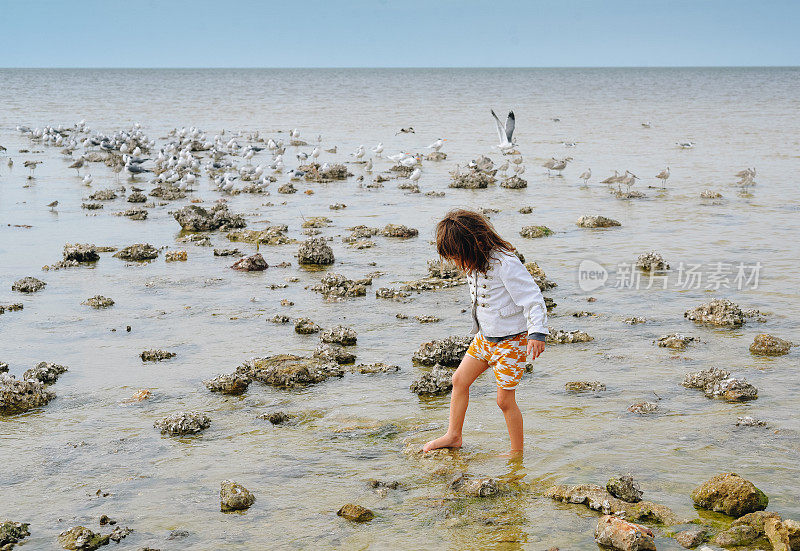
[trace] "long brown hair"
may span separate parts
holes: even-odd
[[[500,236],[486,217],[479,213],[463,209],[456,209],[451,211],[437,224],[436,233],[436,239],[437,251],[441,257],[454,263],[460,268],[469,273],[479,272],[484,274],[490,269],[490,257],[493,252],[498,251],[514,254],[514,247]]]

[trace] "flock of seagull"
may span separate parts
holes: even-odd
[[[157,143],[145,135],[139,123],[133,124],[131,128],[108,135],[91,131],[84,119],[72,126],[47,126],[41,129],[18,125],[17,130],[39,144],[62,148],[61,153],[74,161],[67,167],[81,176],[81,169],[87,169],[81,180],[87,187],[95,181],[88,171],[89,162],[104,161],[118,177],[124,170],[131,179],[149,173],[153,174],[150,184],[174,186],[181,191],[191,191],[204,170],[219,192],[233,193],[237,182],[248,183],[242,191],[261,192],[282,173],[287,173],[291,181],[305,177],[304,166],[316,162],[320,172],[326,172],[332,165],[319,159],[323,153],[321,136],[317,136],[317,145],[311,145],[302,140],[298,128],[290,129],[288,145],[273,137],[263,139],[256,130],[253,134],[238,133],[228,139],[225,131],[211,137],[196,127],[174,129],[168,133],[166,144],[151,157]],[[520,176],[526,171],[514,138],[516,119],[512,110],[504,122],[491,110],[498,136],[496,148],[506,159],[496,168],[505,176]],[[403,151],[385,158],[409,170],[406,177],[415,184],[422,176],[422,154]],[[374,170],[374,160],[382,158],[386,147],[380,142],[370,149],[360,144],[351,155],[368,174]],[[613,175],[601,180],[602,184],[625,186],[630,190],[640,177],[628,170],[621,172],[615,169]],[[541,166],[550,174],[561,175],[573,158],[568,156],[563,158],[552,157]],[[311,152],[298,151],[295,156],[300,166],[287,169],[285,158],[287,146],[312,146]],[[737,173],[738,183],[744,190],[755,184],[756,168],[748,168]],[[664,189],[671,174],[668,166],[654,176]],[[272,157],[268,162],[254,165],[252,159],[266,149]],[[447,139],[438,138],[426,148],[439,154]],[[32,177],[41,160],[25,160],[24,165]],[[593,175],[590,168],[580,174],[579,179],[587,186]],[[682,149],[694,148],[693,141],[680,141],[675,144]],[[413,126],[399,129],[398,134],[415,133]],[[323,151],[329,154],[337,154],[335,146]],[[101,160],[96,157],[97,152],[104,152],[108,155]],[[478,162],[473,160],[466,168],[475,169]],[[577,142],[565,142],[566,147],[577,147]],[[641,123],[644,128],[651,128],[650,121]],[[150,168],[144,167],[147,161],[153,161]],[[13,167],[13,160],[8,158],[8,166]],[[7,149],[0,145],[0,155]],[[72,155],[82,148],[77,158]],[[57,207],[57,201],[47,206]]]

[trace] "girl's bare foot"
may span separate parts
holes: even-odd
[[[520,459],[522,458],[524,454],[523,450],[510,450],[510,451],[503,453],[499,454],[499,457],[508,458],[514,460]]]
[[[460,448],[462,445],[462,436],[452,436],[449,434],[445,434],[445,435],[434,440],[427,442],[423,447],[422,451],[426,452],[437,449],[444,448]]]

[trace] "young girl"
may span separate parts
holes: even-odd
[[[462,446],[462,430],[469,399],[469,387],[488,367],[492,367],[497,385],[497,403],[504,414],[511,442],[511,454],[520,454],[523,449],[523,419],[515,398],[515,389],[524,372],[527,355],[535,359],[544,351],[547,319],[544,301],[538,286],[515,254],[511,244],[498,235],[488,220],[480,214],[466,210],[454,210],[438,223],[436,234],[437,250],[441,257],[456,264],[467,275],[472,302],[473,339],[464,357],[452,378],[452,389],[448,430],[445,435],[425,444],[423,451],[449,447],[454,448]]]

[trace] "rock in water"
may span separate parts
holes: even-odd
[[[176,353],[164,350],[155,349],[143,351],[140,355],[140,357],[143,362],[156,362],[165,360],[170,359],[176,356]]]
[[[721,381],[708,384],[704,389],[706,397],[713,398],[720,398],[730,402],[739,402],[753,400],[757,399],[758,395],[756,387],[748,382],[744,379],[729,378]]]
[[[691,310],[686,311],[684,315],[687,319],[704,324],[728,327],[741,327],[745,322],[745,315],[739,306],[727,299],[714,299]]]
[[[357,297],[366,295],[366,285],[372,285],[372,280],[368,278],[360,280],[352,280],[341,274],[335,273],[328,273],[321,279],[320,283],[309,288],[320,293],[327,299],[334,300],[342,299],[348,297]]]
[[[255,253],[253,255],[239,259],[230,267],[233,269],[243,271],[261,271],[266,270],[269,266],[260,253]]]
[[[767,496],[751,482],[734,473],[723,473],[712,478],[695,489],[690,496],[693,502],[700,507],[714,511],[721,512],[734,517],[739,517],[748,513],[765,510],[769,501]]]
[[[654,251],[640,255],[637,260],[636,265],[638,269],[648,272],[656,272],[669,270],[670,266],[664,259],[661,254]]]
[[[526,188],[528,184],[526,180],[522,178],[517,175],[513,175],[501,181],[500,186],[504,188],[511,189],[519,189]]]
[[[2,521],[0,524],[0,549],[4,550],[13,548],[15,544],[20,542],[21,540],[30,535],[29,528],[29,524],[10,521]]]
[[[221,511],[225,512],[230,511],[244,510],[249,508],[255,501],[255,496],[243,486],[231,480],[226,480],[221,483],[220,498],[220,503]]]
[[[375,515],[372,511],[362,506],[355,504],[349,503],[340,508],[337,515],[351,521],[358,522],[367,522],[373,519]]]
[[[26,293],[31,293],[36,292],[42,289],[46,286],[46,282],[40,280],[34,277],[28,276],[14,282],[11,288],[14,291]]]
[[[573,381],[565,383],[565,391],[575,393],[588,392],[600,392],[606,390],[606,385],[598,381]]]
[[[655,551],[656,549],[653,532],[647,528],[610,515],[605,515],[599,519],[595,532],[595,541],[599,544],[620,551]]]
[[[204,414],[194,411],[188,412],[179,412],[163,418],[154,423],[154,427],[161,430],[161,434],[168,434],[174,436],[195,434],[204,430],[210,426],[211,422],[209,417]]]
[[[354,363],[356,359],[356,355],[348,351],[341,345],[334,343],[320,342],[313,353],[313,357],[342,364],[350,364]]]
[[[97,295],[88,299],[82,303],[96,309],[102,309],[110,307],[114,305],[113,299],[101,295]]]
[[[690,549],[695,547],[708,540],[708,530],[704,528],[699,528],[697,529],[692,529],[679,532],[675,536],[676,541],[685,548]]]
[[[638,414],[643,415],[654,413],[658,411],[659,407],[656,403],[645,401],[642,401],[632,404],[628,409],[629,412]]]
[[[225,374],[219,375],[211,379],[205,380],[203,382],[207,389],[213,392],[217,392],[228,395],[241,395],[246,391],[250,383],[250,379],[237,373]]]
[[[35,367],[25,371],[23,375],[23,379],[28,380],[36,380],[46,385],[49,384],[55,383],[60,375],[68,371],[68,367],[48,362],[41,362],[35,366]]]
[[[381,235],[388,237],[409,238],[418,236],[418,230],[414,228],[410,228],[404,225],[396,224],[387,224],[381,232]]]
[[[588,228],[604,228],[621,226],[621,222],[602,216],[583,216],[578,219],[577,224],[579,227]]]
[[[68,243],[64,245],[63,256],[64,261],[74,261],[82,263],[93,262],[98,261],[100,257],[96,246],[92,244],[72,244]]]
[[[299,334],[311,334],[319,332],[321,329],[321,327],[309,318],[304,317],[296,320],[295,325],[295,332]]]
[[[18,380],[11,375],[3,372],[0,376],[0,414],[7,415],[24,412],[29,410],[46,404],[55,397],[55,393],[45,388],[44,384],[37,380]]]
[[[754,341],[749,348],[750,352],[755,355],[776,356],[784,355],[789,353],[790,349],[793,345],[792,343],[783,339],[767,334],[760,334],[755,337]]]
[[[709,369],[693,372],[686,374],[681,384],[685,387],[704,390],[708,385],[729,378],[731,372],[713,367]]]
[[[127,261],[132,261],[141,262],[157,258],[159,253],[156,248],[149,244],[137,243],[124,248],[113,255],[115,257]]]
[[[545,226],[540,226],[534,225],[532,226],[526,226],[522,228],[520,232],[520,236],[527,238],[540,238],[554,234],[552,230]]]
[[[298,263],[302,265],[329,265],[334,263],[334,255],[330,246],[321,238],[310,238],[300,245],[298,252]]]
[[[410,386],[411,391],[419,395],[440,395],[449,392],[452,388],[452,372],[443,368],[438,364],[429,372],[425,373],[418,379],[412,382]]]
[[[242,215],[231,213],[228,208],[224,203],[219,203],[208,210],[197,205],[189,205],[185,206],[173,213],[173,217],[180,224],[182,229],[188,231],[211,231],[220,229],[226,230],[246,227],[246,223]]]
[[[560,344],[581,343],[593,341],[595,339],[583,331],[577,330],[571,331],[555,330],[546,335],[546,344]]]
[[[339,325],[324,331],[320,335],[320,341],[327,343],[336,343],[345,346],[355,345],[357,341],[357,335],[356,331],[349,327],[341,325]]]
[[[657,346],[667,348],[678,350],[684,350],[691,343],[698,340],[694,337],[676,333],[662,336],[656,341]]]
[[[280,388],[297,388],[319,383],[331,377],[341,377],[345,374],[343,370],[337,363],[314,358],[308,358],[287,354],[281,354],[262,358],[253,358],[237,368],[237,372],[252,379]]]
[[[638,483],[633,478],[631,474],[626,474],[614,477],[609,480],[606,486],[607,491],[612,495],[617,498],[630,503],[636,503],[642,500],[643,493]]]
[[[471,337],[451,336],[444,339],[430,341],[422,344],[412,357],[412,361],[417,364],[425,366],[433,366],[437,364],[447,367],[455,367],[459,365],[471,342]]]
[[[91,551],[109,543],[110,536],[106,535],[97,534],[89,529],[82,526],[76,526],[59,534],[58,541],[64,549],[70,550]]]

